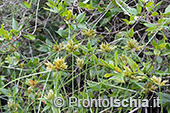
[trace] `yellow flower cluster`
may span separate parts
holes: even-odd
[[[13,100],[9,100],[7,103],[8,105],[9,110],[10,109],[17,110],[20,106],[20,105],[15,103]]]
[[[61,43],[58,45],[54,44],[53,47],[53,51],[55,52],[59,52],[65,49],[65,46],[64,48],[63,43]]]
[[[33,80],[27,79],[26,82],[26,84],[32,87],[33,88],[35,88],[38,82],[37,80]]]
[[[152,83],[150,82],[146,83],[144,87],[145,89],[146,90],[142,92],[145,93],[149,91],[151,91],[151,92],[157,89],[158,87],[153,84],[154,83]]]
[[[54,93],[52,89],[50,89],[47,96],[46,94],[44,97],[44,98],[48,100],[50,100],[54,98]]]
[[[91,29],[88,30],[84,29],[82,30],[82,34],[89,38],[94,38],[96,35],[95,31],[94,31]]]
[[[161,77],[157,77],[155,75],[151,79],[155,84],[157,84],[158,86],[162,86],[165,85],[165,83],[167,83],[168,81],[167,80],[164,80],[163,82],[162,80]],[[162,82],[161,82],[162,81]]]
[[[30,86],[27,90],[29,95],[30,94],[31,94],[33,90],[32,86],[31,88]]]
[[[100,46],[100,51],[103,52],[108,52],[112,51],[117,47],[112,45],[111,45],[107,43],[104,44],[103,42]]]
[[[144,79],[146,78],[143,76],[137,76],[133,78],[139,81],[143,80]]]
[[[84,61],[83,59],[78,58],[76,63],[77,67],[79,67],[81,69],[83,67]]]
[[[74,43],[72,39],[71,39],[66,46],[67,46],[67,50],[72,52],[77,50],[78,48],[81,44],[79,43],[76,45],[74,45]]]
[[[127,50],[134,50],[138,51],[144,47],[144,45],[140,46],[139,47],[139,42],[138,44],[137,40],[133,39],[131,39],[127,41],[127,45],[124,47],[123,48]]]
[[[158,88],[156,85],[161,86],[165,85],[165,83],[167,83],[168,81],[167,80],[162,81],[161,77],[157,77],[155,75],[151,79],[153,81],[153,83],[149,82],[144,87],[145,88],[145,91],[143,93],[147,92],[147,91],[153,91]],[[156,85],[154,85],[155,83]],[[161,81],[162,81],[162,82]]]
[[[57,58],[56,60],[55,59],[53,64],[51,62],[45,63],[47,65],[47,70],[54,71],[55,70],[59,71],[59,70],[63,70],[67,68],[67,66],[64,59],[63,58]],[[54,65],[53,65],[54,64]]]

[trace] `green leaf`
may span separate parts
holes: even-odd
[[[11,28],[10,33],[12,33],[16,36],[18,36],[19,31],[17,30],[12,29]]]
[[[159,64],[162,63],[163,59],[159,56],[157,56],[156,60]]]
[[[137,9],[129,7],[128,6],[128,10],[127,10],[130,14],[137,15]]]
[[[155,55],[153,53],[149,51],[150,52],[144,52],[145,55]]]
[[[128,33],[129,36],[132,37],[134,36],[134,32],[133,28],[131,28]]]
[[[126,19],[121,19],[126,22],[127,25],[129,25],[129,21]]]
[[[124,83],[124,73],[122,71],[121,73],[113,75],[114,76],[108,79],[110,80],[114,80],[115,82],[119,82]]]
[[[108,78],[114,75],[115,74],[109,73],[107,73],[103,76],[106,78]]]
[[[100,63],[101,61],[103,65],[109,68],[113,69],[107,62],[101,59],[99,59]],[[99,63],[99,62],[98,61],[98,63]]]
[[[122,33],[124,37],[125,35],[128,39],[129,37],[129,36],[127,32],[126,31],[122,31],[118,33]]]
[[[94,53],[91,57],[92,61],[97,64],[98,59],[97,58],[95,54]]]
[[[86,8],[86,4],[82,2],[79,2],[79,7],[84,8]]]
[[[153,31],[157,29],[157,26],[152,26],[154,27],[151,27],[145,30],[148,31]]]
[[[111,60],[109,60],[109,68],[116,70],[115,69],[114,62]]]
[[[55,7],[51,4],[47,3],[45,4],[51,8],[53,8]]]
[[[118,61],[119,63],[118,58],[118,52],[116,50],[115,55],[115,67],[119,66],[118,65]]]
[[[159,56],[160,54],[160,50],[156,49],[154,50],[154,54]]]
[[[149,28],[150,27],[157,26],[157,24],[155,23],[144,23],[145,26]]]
[[[16,94],[17,94],[19,90],[17,84],[16,86],[13,86],[12,90],[13,88],[13,93]]]
[[[18,30],[18,28],[16,20],[13,18],[12,21],[12,27],[14,30]]]
[[[24,1],[24,5],[28,8],[30,9],[31,8],[31,4],[30,4],[26,1]]]
[[[167,108],[167,112],[170,113],[170,105],[169,105],[165,108]]]
[[[0,31],[0,36],[2,36],[4,31],[4,25],[2,23]]]
[[[142,8],[138,3],[137,5],[137,13],[140,14],[142,10]]]
[[[66,7],[62,9],[60,13],[61,16],[63,17],[67,15],[67,8]]]
[[[43,112],[44,112],[49,109],[51,105],[49,104],[47,104],[42,111]]]
[[[148,8],[149,7],[153,5],[155,3],[151,1],[149,2],[144,6]]]
[[[87,49],[91,49],[92,45],[91,47],[91,41],[89,41],[87,45]]]
[[[154,39],[152,42],[152,46],[156,48],[157,44]]]
[[[168,40],[163,31],[162,30],[162,34],[165,40]]]
[[[164,1],[161,1],[157,3],[154,7],[154,11],[159,11],[157,10],[161,7],[161,3]]]
[[[61,1],[58,5],[58,10],[60,13],[63,8],[63,3]]]
[[[64,0],[64,6],[67,7],[67,0]]]
[[[133,71],[134,72],[135,72],[138,66],[136,62],[134,62],[131,58],[127,57],[126,56],[127,60],[127,61],[130,67]]]
[[[54,8],[54,10],[52,9],[47,8],[43,7],[44,10],[47,10],[55,13],[59,13],[58,9]]]
[[[53,0],[48,0],[48,1],[51,5],[55,7],[56,5]]]
[[[86,7],[88,10],[91,9],[92,9],[92,4],[87,4]]]
[[[166,13],[164,13],[163,16],[169,16],[170,14],[170,12]]]
[[[76,18],[77,23],[81,23],[84,19],[86,14],[84,11],[83,13],[79,14]]]
[[[52,47],[53,44],[47,37],[46,42],[47,45]]]
[[[150,14],[151,9],[152,10],[154,6],[153,4],[149,9],[148,11]]]
[[[165,9],[165,13],[169,13],[170,11],[170,5],[167,5],[169,6]]]
[[[164,55],[170,55],[170,52],[167,52],[162,55],[166,56]]]
[[[10,90],[8,89],[1,89],[0,92],[1,92],[6,95],[9,95],[10,94]]]
[[[158,13],[157,12],[153,12],[152,15],[153,17],[154,15],[154,17],[158,15]]]
[[[26,34],[28,35],[23,35],[24,37],[30,40],[35,40],[35,39],[34,35],[30,34]]]
[[[100,89],[101,85],[101,83],[87,80],[87,83],[89,87],[95,91],[98,91]],[[84,94],[84,93],[83,92],[83,94]]]
[[[87,29],[86,24],[84,23],[79,23],[81,24],[77,24],[78,28],[83,29]]]
[[[68,10],[67,13],[67,17],[66,18],[67,20],[71,18],[72,14],[71,10]]]
[[[164,20],[164,18],[162,16],[158,21],[159,24],[163,24]],[[163,26],[158,26],[161,27]]]
[[[135,16],[131,14],[130,17],[130,21],[134,21],[135,17]]]
[[[49,51],[47,47],[45,46],[41,46],[38,50],[42,52],[48,52]]]
[[[11,38],[11,33],[10,33],[6,30],[4,30],[4,25],[2,23],[1,27],[0,32],[1,39],[0,40],[3,41],[5,39],[10,40]]]
[[[166,42],[164,41],[167,39],[164,38],[158,42],[158,46],[159,45]]]
[[[163,43],[159,45],[158,48],[159,49],[164,49],[167,44],[168,43]]]
[[[165,106],[169,104],[170,104],[170,94],[165,93],[161,93],[162,102],[163,106]],[[159,97],[160,97],[160,93],[156,93]]]

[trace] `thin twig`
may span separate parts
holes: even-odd
[[[40,0],[38,0],[36,12],[36,13],[35,26],[34,30],[32,34],[34,34],[37,28],[37,22],[38,16],[38,12]]]
[[[119,7],[124,11],[125,15],[126,13],[129,17],[130,15],[119,3],[118,0],[115,0],[117,4],[118,6],[119,4]]]
[[[141,108],[139,107],[136,108],[129,112],[129,113],[133,113],[139,109]]]

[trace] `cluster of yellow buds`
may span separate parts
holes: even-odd
[[[44,98],[48,100],[49,100],[53,99],[55,95],[54,94],[53,90],[51,88],[48,93],[48,95],[45,95]]]
[[[161,77],[157,77],[154,75],[151,79],[152,81],[159,86],[162,86],[165,85],[165,83],[167,83],[168,82],[168,80],[164,80],[164,81],[162,81]],[[162,81],[162,82],[161,81]]]
[[[48,61],[46,62],[48,63],[44,63],[47,65],[47,70],[52,71],[54,70],[54,67],[52,63]]]
[[[59,52],[65,49],[65,46],[64,48],[63,43],[58,44],[60,45],[54,44],[53,45],[53,49],[51,49],[55,52]]]
[[[78,61],[76,62],[77,68],[78,66],[81,70],[82,69],[84,62],[84,60],[79,58],[75,61]]]
[[[14,109],[14,107],[16,111],[18,109],[20,105],[16,103],[11,99],[8,99],[10,100],[6,103],[9,105],[7,105],[9,109]]]
[[[29,95],[30,94],[31,94],[33,90],[32,86],[31,88],[30,86],[27,90]]]
[[[17,65],[21,68],[26,68],[26,64],[24,63],[20,63]]]
[[[100,46],[100,51],[103,52],[108,52],[112,51],[117,47],[112,45],[111,45],[107,43],[102,43]]]
[[[42,94],[41,91],[37,91],[36,94],[37,98],[40,98]]]
[[[58,70],[63,70],[67,68],[67,66],[64,59],[62,58],[57,57],[59,58],[55,59],[53,65],[51,62],[45,63],[47,66],[47,70],[54,71],[55,70],[60,71]]]
[[[137,76],[133,78],[139,81],[143,80],[144,79],[146,78],[143,76]]]
[[[144,47],[144,45],[140,46],[139,47],[139,42],[138,44],[137,40],[133,39],[131,39],[127,41],[127,45],[124,47],[123,48],[127,50],[134,50],[138,51]]]
[[[32,87],[33,88],[35,88],[38,82],[37,80],[33,80],[27,79],[26,82],[26,84]]]
[[[96,35],[95,31],[91,29],[88,30],[84,29],[82,30],[82,34],[89,38],[94,38]]]
[[[124,63],[126,64],[127,63],[126,56],[124,55],[120,56],[119,55],[120,60]]]
[[[124,69],[126,70],[123,71],[125,76],[128,77],[132,78],[133,79],[140,81],[146,78],[143,76],[135,76],[136,74],[136,72],[132,72],[130,68],[125,66]]]
[[[8,103],[7,101],[8,107],[9,108],[11,108],[12,107],[14,103],[13,100],[9,99]]]
[[[158,87],[153,84],[154,83],[149,82],[147,83],[146,83],[144,87],[145,89],[146,90],[142,92],[145,93],[149,91],[153,92],[153,91],[157,89]]]
[[[133,78],[133,74],[129,67],[124,66],[125,70],[123,71],[125,76],[128,77],[129,77]]]
[[[74,45],[74,43],[72,39],[71,39],[66,46],[67,46],[67,50],[72,52],[77,50],[78,48],[81,44],[79,43],[76,45]]]

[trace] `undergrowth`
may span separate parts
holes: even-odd
[[[71,0],[32,0],[22,1],[16,0],[0,0],[0,22],[1,26],[0,31],[0,112],[29,113],[33,112],[37,113],[41,112],[68,113],[122,113],[170,113],[170,89],[169,85],[170,71],[170,5],[168,0],[109,0],[87,0],[83,1]],[[153,100],[158,96],[160,100],[160,107],[147,107],[131,106],[123,107],[111,106],[103,107],[98,106],[88,107],[78,106],[75,104],[69,105],[69,97],[75,97],[78,99],[100,99],[102,100],[111,98],[120,100],[133,98],[136,99],[149,99],[149,106],[153,106]],[[56,107],[54,101],[58,97],[63,98],[65,102],[62,107]],[[86,101],[85,105],[89,104]]]

